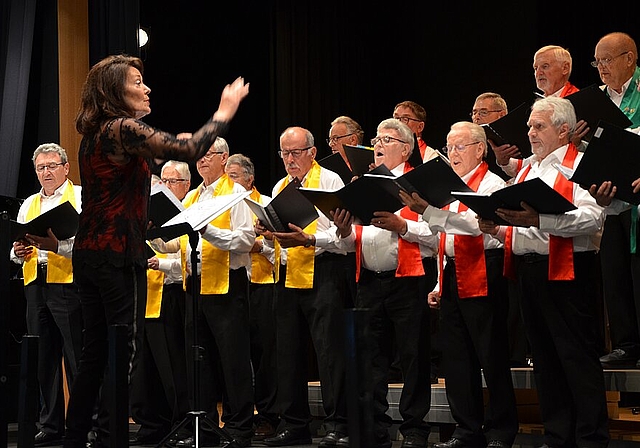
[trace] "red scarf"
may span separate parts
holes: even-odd
[[[580,90],[575,86],[569,82],[567,82],[563,88],[559,96],[563,98]]]
[[[579,88],[567,81],[559,95],[560,99],[579,91]],[[523,161],[522,159],[518,159],[517,163],[516,170],[519,171],[522,169],[523,165]]]
[[[549,267],[548,280],[575,280],[573,257],[573,238],[566,238],[553,235],[549,236]],[[509,226],[506,230],[505,243],[505,251],[504,274],[507,278],[515,279],[515,267],[513,263],[512,241],[513,235],[513,227]],[[567,200],[572,201],[573,197],[573,183],[564,177],[562,174],[558,173],[555,180],[553,188],[565,197]],[[562,163],[562,165],[572,169],[578,153],[577,149],[573,143],[570,143]],[[525,169],[517,182],[523,182],[531,167],[531,163]]]
[[[398,264],[395,277],[420,276],[425,274],[421,256],[419,244],[406,241],[398,235]],[[355,232],[356,272],[356,281],[358,281],[360,275],[362,260],[362,225],[355,225]],[[400,210],[400,216],[407,220],[418,221],[418,214],[412,211],[406,206]],[[404,169],[405,173],[413,169],[409,164],[405,162]]]
[[[483,297],[488,295],[488,285],[486,271],[486,262],[484,252],[484,235],[477,236],[461,235],[454,235],[454,242],[455,264],[458,293],[459,298]],[[468,182],[470,188],[477,191],[481,182],[488,170],[488,164],[483,161]],[[446,239],[446,233],[442,233],[440,237],[439,255],[440,263],[439,278],[440,290],[442,294],[443,276],[443,270]],[[459,202],[458,214],[469,209],[465,204]],[[442,209],[449,210],[449,204]]]

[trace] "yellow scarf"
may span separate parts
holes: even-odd
[[[201,294],[209,295],[216,294],[226,294],[229,289],[229,280],[230,256],[228,251],[219,249],[202,238],[201,273]],[[213,194],[214,197],[233,193],[234,182],[224,173],[218,181]],[[231,229],[231,211],[227,210],[211,222],[212,225],[221,229]],[[197,203],[203,184],[201,184],[198,188],[188,193],[184,200],[185,208]],[[183,258],[183,278],[186,282],[185,262],[184,257],[186,253],[186,247],[189,238],[188,235],[183,235],[180,239]],[[192,274],[196,275],[197,266],[192,266]]]
[[[145,318],[156,318],[160,317],[163,289],[165,275],[161,270],[147,269],[147,301],[146,305]],[[167,258],[166,254],[156,252],[156,257],[161,258]]]
[[[46,279],[47,283],[63,283],[67,284],[73,282],[72,259],[50,252],[48,254],[47,277]],[[29,257],[25,258],[23,269],[24,284],[25,286],[34,281],[37,277],[37,267],[38,261],[37,250],[34,250]],[[37,217],[41,214],[41,195],[37,194],[27,211],[26,220],[29,221]],[[69,201],[77,210],[75,194],[72,182],[69,179],[59,203],[60,204]]]
[[[274,283],[274,266],[264,255],[257,253],[251,253],[251,283],[260,284],[270,284]],[[260,193],[254,187],[250,196],[249,197],[257,202],[262,203]],[[258,236],[255,240],[264,239],[263,236]]]
[[[285,287],[289,288],[308,289],[313,288],[314,263],[315,259],[315,247],[305,247],[300,246],[287,248],[287,258]],[[311,167],[304,180],[302,186],[308,188],[319,188],[321,168],[319,164],[314,160]],[[315,234],[317,226],[317,220],[315,220],[305,228],[304,232],[308,234]],[[279,246],[276,241],[276,266],[279,266]],[[278,193],[288,185],[289,180],[288,176],[282,184]]]

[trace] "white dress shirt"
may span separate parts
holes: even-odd
[[[430,229],[428,224],[419,215],[417,221],[407,220],[407,232],[403,235],[370,225],[363,226],[362,233],[362,264],[364,268],[376,272],[388,271],[397,269],[398,263],[398,237],[413,243],[418,243],[422,258],[436,257],[438,247],[438,238]],[[350,251],[355,251],[355,234],[353,229],[351,235],[341,240],[341,245]],[[398,177],[403,174],[404,164],[400,165],[392,170],[392,174]],[[398,216],[400,211],[395,212]]]
[[[321,211],[317,220],[316,230],[314,234],[315,240],[315,255],[317,256],[326,251],[345,255],[347,251],[337,245],[338,239],[336,226]],[[332,190],[337,190],[343,187],[344,183],[338,174],[322,167],[320,173],[319,189]],[[273,198],[277,195],[286,179],[290,182],[292,181],[291,176],[287,176],[279,181],[274,187],[272,193]],[[282,248],[280,260],[282,265],[286,264],[287,256],[287,250]],[[307,174],[300,183],[304,184]]]
[[[449,209],[445,210],[429,205],[423,214],[423,219],[428,222],[433,233],[441,232],[446,233],[445,250],[445,255],[451,257],[455,257],[454,248],[454,235],[479,236],[481,233],[475,211],[469,209],[458,213],[460,205],[460,201],[455,201],[449,205]],[[505,181],[499,176],[488,170],[480,183],[477,192],[480,194],[489,195],[495,191],[504,188],[506,185]],[[484,239],[484,248],[489,249],[502,248],[503,244],[497,238],[485,233],[483,237]],[[478,169],[479,165],[462,177],[463,182],[468,183]]]
[[[65,190],[69,182],[68,178],[51,196],[46,196],[43,189],[27,198],[21,205],[15,220],[20,223],[27,223],[26,215],[36,197],[40,196],[40,210],[41,214],[46,212],[54,208],[60,204]],[[58,249],[57,254],[66,258],[71,258],[74,241],[75,237],[58,241]],[[75,207],[79,214],[81,211],[81,186],[73,185],[75,197]],[[33,249],[37,251],[39,264],[46,263],[48,259],[48,251],[44,250]],[[17,264],[22,264],[24,260],[16,256],[12,247],[10,254],[10,259]]]
[[[578,208],[560,215],[544,214],[539,214],[539,228],[531,227],[513,227],[513,253],[519,255],[527,253],[549,254],[549,235],[573,238],[574,251],[579,252],[597,250],[599,237],[598,233],[601,229],[604,221],[603,208],[599,206],[589,192],[573,183],[573,193],[572,202]],[[540,162],[535,158],[531,164],[531,168],[525,179],[539,178],[552,187],[559,172],[552,165],[561,164],[569,145],[564,145],[551,153]],[[501,228],[498,236],[503,240],[506,227]],[[579,163],[582,157],[582,153],[578,153],[574,167]],[[518,182],[522,174],[522,169],[516,178]]]

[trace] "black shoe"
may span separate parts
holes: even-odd
[[[375,448],[392,448],[392,443],[389,435],[388,432],[385,436],[381,436],[375,437]]]
[[[253,436],[253,440],[257,441],[261,441],[266,438],[270,438],[276,435],[276,428],[271,423],[266,420],[261,420],[255,427]]]
[[[496,440],[492,440],[487,444],[487,448],[511,448],[511,444],[502,441]]]
[[[220,445],[220,438],[216,435],[211,435],[204,433],[202,433],[199,442],[200,447],[214,447]],[[178,441],[175,446],[177,448],[192,448],[196,446],[195,440],[195,436],[190,436],[185,439]]]
[[[34,436],[34,446],[37,447],[45,446],[60,445],[62,441],[62,437],[58,435],[45,432],[41,430]]]
[[[629,367],[633,368],[636,364],[638,360],[638,357],[622,349],[613,349],[610,353],[599,358],[600,361],[603,367],[608,368],[620,368]]]
[[[274,437],[264,439],[262,443],[268,446],[281,446],[304,445],[308,445],[312,443],[312,439],[308,432],[296,432],[289,429],[285,429]]]
[[[419,434],[411,433],[404,436],[402,441],[401,448],[427,448],[427,439]],[[450,448],[452,447],[447,447]]]
[[[337,431],[329,431],[325,436],[319,443],[318,447],[332,447],[336,446],[341,447],[349,447],[349,440],[348,435],[343,434]]]
[[[129,437],[129,445],[154,445],[161,441],[164,436],[153,434],[135,434]]]
[[[466,443],[459,439],[455,438],[452,437],[451,439],[446,442],[438,443],[434,444],[433,447],[436,448],[464,448],[468,445]]]

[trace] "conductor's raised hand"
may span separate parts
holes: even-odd
[[[249,84],[244,82],[244,78],[239,77],[232,83],[227,85],[223,90],[221,97],[219,106],[213,117],[216,120],[226,122],[230,121],[236,113],[240,103],[248,94],[249,90]]]
[[[632,182],[633,192],[633,193],[637,193],[640,192],[640,178],[639,178]]]

